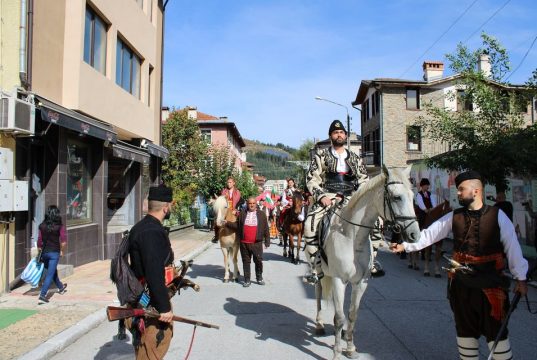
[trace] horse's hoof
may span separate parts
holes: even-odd
[[[419,270],[420,269],[419,266],[417,266],[417,265],[412,268],[415,270]]]
[[[412,264],[408,264],[408,268],[411,269],[413,268],[413,265]]]
[[[358,359],[359,357],[359,353],[355,351],[343,351],[342,353],[346,358],[351,359]]]
[[[288,255],[286,251],[283,252],[283,257],[287,257]]]
[[[423,273],[424,277],[430,277],[430,272],[427,271]]]
[[[439,273],[437,273],[433,276],[436,278],[441,278],[441,274]]]
[[[326,331],[325,331],[324,327],[322,328],[316,328],[315,331],[315,335],[318,336],[322,336],[326,335]]]
[[[229,281],[229,279],[223,279],[223,283],[228,283]]]

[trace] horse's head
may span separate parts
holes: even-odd
[[[301,193],[297,191],[296,190],[293,194],[293,200],[292,198],[293,204],[293,208],[292,206],[293,211],[296,215],[300,215],[302,211],[303,203],[304,201]]]
[[[227,213],[228,208],[228,204],[227,200],[225,196],[219,196],[214,201],[212,206],[215,214],[216,224],[217,226],[221,226],[222,223],[225,219]]]
[[[402,233],[401,234],[406,242],[418,242],[420,235],[420,229],[415,215],[413,203],[414,195],[411,189],[409,178],[411,166],[403,171],[399,169],[394,169],[390,170],[383,166],[383,174],[385,178],[383,208],[380,212],[385,220],[393,224],[393,231]]]

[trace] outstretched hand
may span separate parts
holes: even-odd
[[[405,251],[403,244],[393,243],[390,244],[390,249],[392,252],[393,253],[400,253]]]

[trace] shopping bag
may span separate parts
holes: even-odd
[[[22,280],[31,285],[32,289],[38,287],[40,279],[44,269],[44,263],[38,263],[34,257],[22,272],[21,277]]]

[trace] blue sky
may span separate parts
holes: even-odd
[[[197,106],[198,110],[216,116],[226,116],[237,125],[243,137],[270,143],[280,142],[297,148],[305,139],[326,138],[329,124],[334,119],[346,120],[346,109],[314,98],[318,96],[346,105],[352,117],[351,131],[360,132],[359,112],[351,107],[361,80],[379,77],[421,79],[423,60],[438,60],[447,63],[444,55],[454,51],[458,42],[463,42],[472,49],[480,45],[480,26],[509,0],[449,0],[442,1],[404,0],[392,1],[310,0],[170,0],[166,9],[164,84],[164,105],[172,107]],[[513,69],[519,64],[537,35],[537,0],[512,0],[481,29],[500,40],[509,53]],[[520,67],[509,79],[514,83],[524,83],[537,66],[537,41]],[[419,56],[435,42],[472,3],[472,7],[424,57]]]

